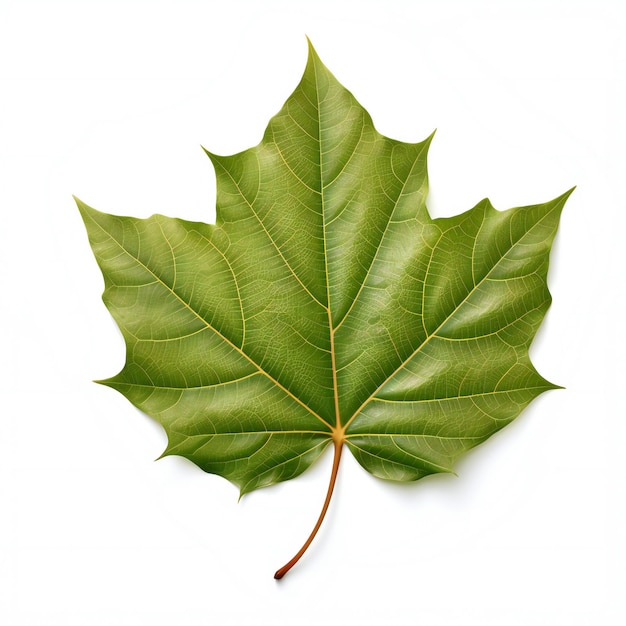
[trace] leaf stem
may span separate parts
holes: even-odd
[[[343,447],[343,437],[334,438],[334,456],[332,470],[328,489],[321,513],[311,533],[301,548],[291,560],[273,574],[275,579],[281,579],[301,558],[311,544],[323,522],[331,500],[337,476]]]

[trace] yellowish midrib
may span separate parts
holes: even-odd
[[[331,300],[329,271],[327,249],[327,239],[325,213],[325,196],[323,180],[323,159],[322,136],[321,103],[319,97],[319,87],[318,80],[317,69],[314,65],[316,102],[316,107],[318,119],[319,145],[319,176],[322,230],[323,252],[325,269],[327,312],[329,332],[332,375],[335,416],[335,426],[333,430],[333,436],[337,438],[343,438],[341,422],[338,390],[336,360],[334,341],[335,329],[334,331],[331,310]]]

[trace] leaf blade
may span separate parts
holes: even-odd
[[[497,211],[487,199],[455,217],[431,219],[425,202],[428,192],[427,154],[433,136],[414,144],[386,138],[376,130],[369,114],[322,63],[309,41],[309,56],[301,82],[270,122],[259,145],[227,157],[206,151],[214,167],[217,181],[216,225],[154,215],[144,220],[101,213],[76,200],[105,280],[103,299],[122,331],[128,356],[122,371],[104,382],[163,425],[169,440],[163,456],[177,454],[238,485],[242,494],[300,475],[333,443],[335,453],[328,491],[320,517],[300,552],[275,574],[279,578],[297,562],[317,533],[330,503],[344,443],[367,471],[386,480],[412,481],[437,472],[452,472],[455,459],[511,422],[539,394],[558,387],[544,379],[532,365],[528,350],[552,300],[547,285],[549,256],[562,208],[572,190],[547,203]]]

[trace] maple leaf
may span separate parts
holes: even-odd
[[[496,211],[486,199],[460,216],[432,219],[427,212],[427,152],[431,139],[410,145],[378,134],[368,113],[330,73],[310,45],[307,66],[300,84],[269,124],[260,145],[230,157],[208,153],[217,175],[217,217],[215,226],[155,215],[145,220],[97,212],[77,199],[97,261],[105,277],[104,301],[120,327],[128,352],[123,371],[104,382],[163,425],[169,439],[164,455],[183,455],[206,471],[223,476],[239,486],[241,494],[300,475],[331,445],[335,453],[327,496],[315,528],[297,555],[274,575],[279,578],[294,565],[316,535],[329,505],[344,445],[367,471],[383,479],[413,481],[435,472],[451,472],[455,459],[512,421],[532,399],[555,386],[538,374],[527,351],[551,301],[546,282],[550,249],[568,193],[544,204]]]

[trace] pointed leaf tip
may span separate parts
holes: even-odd
[[[210,160],[211,158],[212,162],[216,155],[202,145],[200,147],[209,158]]]
[[[569,198],[576,188],[576,184],[557,198],[555,199],[557,200],[561,200],[562,198],[563,202],[564,202]]]
[[[567,201],[573,192],[576,189],[576,185],[547,203],[546,204],[554,206],[556,208],[558,215],[560,215]]]
[[[564,195],[564,199],[567,200],[573,193],[576,190],[577,186],[575,185],[569,189]]]
[[[85,210],[89,208],[87,205],[76,196],[72,194],[72,197],[77,207],[81,213]]]
[[[320,57],[308,36],[307,35],[308,53],[308,61],[307,65],[313,64],[316,65],[321,65],[326,68]]]

